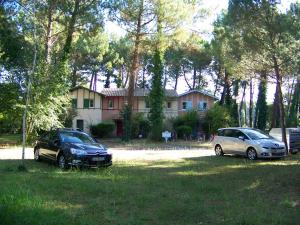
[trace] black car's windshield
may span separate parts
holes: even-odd
[[[92,139],[92,138],[87,135],[83,133],[75,132],[60,132],[60,135],[62,142],[75,143],[79,143],[92,144],[96,142]]]
[[[249,136],[252,140],[265,139],[273,139],[272,137],[265,133],[259,130],[246,129],[242,131]]]

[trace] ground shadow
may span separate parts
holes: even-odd
[[[263,160],[251,161],[244,158],[228,156],[223,157],[207,156],[209,157],[190,158],[180,161],[155,161],[119,162],[108,168],[62,171],[52,164],[30,160],[26,160],[25,164],[28,168],[28,172],[18,172],[15,167],[21,162],[17,160],[2,160],[0,164],[0,177],[1,181],[0,190],[0,221],[5,221],[5,224],[297,224],[299,217],[300,172],[299,167],[300,163],[299,156],[293,156],[283,160]]]

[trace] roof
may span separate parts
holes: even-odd
[[[101,94],[105,95],[106,96],[126,96],[127,94],[127,89],[123,88],[104,88],[103,90],[102,88]],[[134,91],[134,96],[139,97],[144,97],[149,95],[150,91],[151,90],[147,89],[136,88]],[[178,97],[176,90],[170,89],[165,89],[165,95],[168,97]]]
[[[179,95],[179,97],[190,94],[191,93],[199,93],[210,97],[216,99],[214,100],[218,100],[219,99],[210,93],[206,91],[202,90],[190,90],[186,92]]]
[[[95,91],[83,86],[77,86],[70,89],[70,91],[73,91],[79,89],[83,89],[91,92],[96,93],[100,95],[102,95],[102,93]]]

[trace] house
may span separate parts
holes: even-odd
[[[77,114],[73,121],[73,128],[78,128],[88,133],[90,126],[101,122],[110,121],[114,121],[116,125],[115,136],[121,136],[123,132],[123,121],[121,117],[121,111],[123,108],[127,98],[127,89],[123,88],[105,88],[100,93],[81,86],[73,87],[70,92],[72,100],[72,105],[76,110]],[[138,112],[143,113],[147,116],[150,110],[148,97],[151,90],[137,88],[134,92],[133,114]],[[178,96],[177,91],[165,89],[165,95],[166,99],[165,103],[164,112],[165,118],[178,117],[178,102],[177,100]]]
[[[102,106],[102,121],[114,121],[116,125],[116,131],[115,136],[122,136],[123,130],[123,121],[121,117],[121,111],[123,108],[127,98],[127,89],[123,88],[118,88],[112,89],[113,88],[102,89],[101,94],[103,95]],[[151,91],[147,89],[143,89],[137,88],[134,91],[133,113],[139,112],[144,113],[146,118],[150,110],[149,105],[149,101],[148,97],[150,92]],[[177,99],[178,95],[175,90],[170,90],[166,89],[165,92],[166,101],[165,102],[164,112],[165,118],[176,117],[178,116],[178,104]]]
[[[78,128],[86,132],[89,132],[90,126],[92,124],[97,124],[101,122],[102,122],[102,94],[98,92],[89,89],[81,86],[78,86],[71,89],[70,92],[72,104],[72,108],[76,109],[76,115],[73,119],[72,126],[73,129]]]
[[[197,110],[200,117],[200,118],[205,116],[206,111],[212,107],[214,103],[214,102],[219,99],[209,93],[201,90],[191,90],[186,92],[179,95],[178,98],[178,112],[179,116],[184,114],[190,110]]]

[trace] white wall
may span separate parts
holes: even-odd
[[[84,126],[84,131],[88,133],[90,133],[90,126],[93,125],[100,123],[102,120],[102,102],[101,95],[97,93],[83,89],[78,89],[71,92],[71,98],[73,99],[77,99],[77,106],[76,113],[77,111],[77,116],[73,118],[72,127],[74,129],[76,129],[77,125],[77,120],[83,120]],[[86,108],[84,108],[84,99],[92,99],[94,102],[94,107]]]

